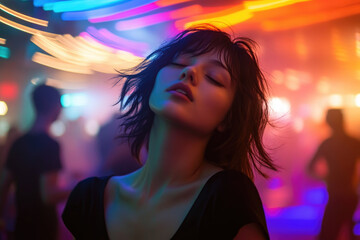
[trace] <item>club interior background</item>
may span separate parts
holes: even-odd
[[[114,104],[118,97],[121,86],[113,86],[116,69],[131,67],[166,40],[191,24],[210,22],[233,34],[253,38],[259,45],[258,51],[260,63],[270,82],[272,115],[277,128],[267,128],[265,139],[275,161],[282,169],[277,173],[270,172],[268,181],[256,176],[256,182],[263,200],[269,227],[273,239],[313,239],[319,230],[327,195],[324,183],[309,177],[306,172],[306,165],[320,142],[330,133],[324,121],[324,113],[328,107],[340,107],[345,110],[346,128],[351,135],[360,137],[360,0],[270,0],[254,1],[232,0],[114,0],[102,1],[80,0],[61,1],[57,0],[6,0],[0,2],[0,143],[4,144],[10,127],[15,126],[25,132],[33,118],[33,111],[29,102],[29,94],[35,85],[41,82],[60,88],[63,94],[62,101],[64,110],[60,118],[52,127],[52,133],[63,144],[63,158],[65,169],[63,184],[66,184],[66,172],[76,173],[86,177],[94,173],[100,163],[94,139],[100,127],[107,122],[118,109]],[[320,173],[326,173],[326,167],[321,164],[317,167]],[[360,210],[353,216],[356,221],[360,221]],[[360,223],[354,229],[355,234],[360,235]]]

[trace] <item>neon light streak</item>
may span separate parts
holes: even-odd
[[[115,26],[117,30],[121,31],[135,29],[149,26],[157,24],[174,19],[177,19],[186,17],[198,14],[202,12],[202,7],[199,5],[195,5],[191,6],[172,11],[156,14],[155,14],[148,16],[131,20],[127,20],[118,22]]]
[[[87,67],[77,66],[71,63],[68,63],[54,57],[38,52],[37,52],[32,56],[32,61],[49,67],[61,70],[75,73],[88,74],[92,74],[93,72],[92,70]]]
[[[257,1],[245,1],[244,4],[245,8],[250,10],[253,12],[258,11],[262,11],[277,8],[285,6],[294,4],[300,2],[311,1],[309,0],[276,0],[278,1],[270,0],[259,0]]]
[[[94,18],[89,18],[89,21],[93,23],[109,21],[112,21],[127,18],[132,17],[153,11],[153,10],[168,6],[186,2],[190,1],[192,0],[159,0],[159,1],[141,6],[125,11],[120,11],[104,17]]]
[[[194,25],[208,23],[210,23],[220,28],[224,28],[230,26],[243,22],[251,18],[253,15],[249,10],[243,9],[241,8],[239,11],[239,7],[235,7],[227,10],[216,12],[218,13],[207,14],[194,17],[194,19],[198,19],[193,21],[186,20],[182,20],[175,22],[175,26],[180,29],[183,29],[188,28]]]
[[[74,0],[72,1],[60,1],[52,3],[45,3],[43,7],[45,11],[46,10],[52,10],[55,12],[80,11],[82,11],[96,8],[100,8],[111,4],[123,2],[125,0],[103,0],[99,1],[89,0]]]
[[[96,28],[92,27],[88,27],[87,32],[101,42],[111,47],[118,49],[126,50],[130,50],[138,52],[144,52],[149,48],[148,44],[141,42],[137,42],[122,38],[112,33],[106,29],[102,29],[98,30]]]
[[[66,62],[75,64],[76,65],[88,66],[88,64],[85,64],[83,60],[78,58],[81,57],[77,55],[76,52],[72,52],[57,43],[56,39],[52,38],[49,38],[41,36],[33,36],[31,39],[32,42],[51,55],[57,58],[61,59]]]
[[[3,58],[8,59],[10,56],[10,49],[6,47],[2,46],[0,46],[0,58]]]
[[[47,36],[49,36],[52,37],[57,35],[52,33],[46,32],[29,27],[22,25],[18,23],[12,21],[0,16],[0,22],[1,22],[9,26],[14,28],[34,35],[41,34]]]
[[[47,3],[54,2],[55,2],[59,0],[34,0],[33,4],[34,4],[35,7],[40,7]]]
[[[105,17],[95,18],[89,18],[89,21],[92,23],[104,22],[109,21],[113,21],[115,20],[127,18],[146,13],[148,13],[154,10],[159,8],[157,4],[158,3],[152,3],[132,9],[128,10],[129,11],[120,12]]]
[[[123,12],[129,10],[149,4],[156,1],[157,0],[139,0],[137,1],[128,1],[124,3],[115,5],[110,7],[92,10],[86,11],[70,12],[66,12],[62,14],[62,19],[65,20],[84,20],[92,18],[97,18],[109,16],[114,14],[115,13]]]
[[[159,0],[155,3],[160,7],[164,7],[172,5],[175,5],[180,3],[189,2],[193,0]]]
[[[40,64],[65,71],[86,74],[91,74],[95,71],[106,73],[116,74],[116,68],[123,67],[125,68],[132,67],[139,63],[143,59],[128,52],[119,50],[105,46],[99,43],[86,33],[81,34],[83,35],[75,38],[68,34],[66,35],[59,35],[54,38],[40,35],[34,35],[31,39],[31,41],[52,56],[44,54],[38,52],[34,54],[33,61]]]
[[[337,8],[329,11],[317,12],[313,14],[309,15],[308,13],[298,17],[295,17],[284,20],[278,21],[266,21],[262,23],[262,29],[266,31],[273,31],[286,30],[304,26],[325,22],[346,17],[358,14],[360,13],[360,4],[355,4],[342,8]]]
[[[11,9],[7,7],[0,3],[0,10],[2,10],[12,15],[25,21],[33,23],[39,25],[47,27],[48,25],[48,21],[43,20],[35,18],[22,14]]]
[[[2,38],[0,38],[0,44],[6,44],[6,39]]]

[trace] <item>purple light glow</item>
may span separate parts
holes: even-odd
[[[87,27],[87,32],[94,38],[107,46],[121,50],[128,51],[129,53],[129,51],[136,55],[143,55],[149,48],[148,44],[141,42],[132,41],[118,36],[103,28],[104,29],[97,30],[96,28],[92,27]]]
[[[122,19],[131,17],[153,11],[154,10],[159,8],[159,6],[155,3],[151,3],[146,5],[137,7],[137,8],[121,12],[115,13],[115,14],[104,17],[96,18],[89,18],[89,22],[94,23],[110,21]]]
[[[161,23],[175,19],[178,19],[188,17],[192,15],[200,14],[203,10],[201,6],[199,5],[193,5],[191,6],[182,8],[172,11],[165,12],[151,15],[139,18],[129,20],[119,21],[115,26],[117,30],[122,31],[136,29],[145,27]]]

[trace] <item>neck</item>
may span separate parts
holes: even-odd
[[[52,121],[48,120],[50,119],[46,117],[39,115],[41,116],[37,116],[34,123],[33,124],[30,130],[30,132],[37,132],[35,133],[42,132],[46,132],[46,134],[49,130],[50,126],[52,122]]]
[[[204,154],[206,146],[210,136],[196,136],[193,132],[184,130],[184,127],[175,126],[165,120],[155,116],[154,122],[150,133],[148,157],[144,167],[141,169],[138,180],[148,185],[150,193],[154,189],[158,189],[166,185],[171,186],[179,186],[196,180],[202,174],[204,167],[208,165],[204,160]]]

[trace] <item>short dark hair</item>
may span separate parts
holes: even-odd
[[[46,114],[50,112],[53,108],[58,107],[61,103],[61,95],[59,91],[56,88],[43,84],[37,86],[32,93],[32,100],[37,114]]]
[[[143,60],[139,65],[128,71],[119,71],[119,81],[125,80],[119,99],[121,110],[125,110],[121,118],[124,120],[122,124],[123,132],[120,137],[128,138],[131,145],[132,154],[138,158],[141,148],[147,140],[153,123],[154,115],[149,106],[149,98],[153,88],[156,77],[160,69],[169,64],[178,54],[185,53],[196,56],[213,51],[217,52],[224,60],[231,77],[232,83],[236,90],[232,105],[225,119],[225,130],[214,132],[206,148],[205,158],[214,164],[225,169],[231,169],[240,170],[251,178],[254,176],[253,167],[262,175],[267,176],[259,167],[263,166],[273,170],[277,170],[261,141],[265,127],[269,122],[267,101],[266,97],[268,89],[266,80],[259,67],[257,58],[253,49],[256,45],[254,41],[248,38],[240,37],[231,40],[230,35],[211,25],[203,25],[185,30],[169,42],[164,44]]]

